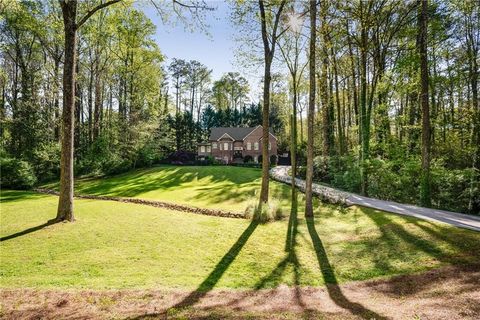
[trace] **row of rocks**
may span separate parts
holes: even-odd
[[[213,216],[232,218],[245,219],[245,215],[241,213],[228,211],[219,210],[202,208],[191,206],[177,204],[153,200],[149,200],[134,198],[128,198],[108,196],[86,195],[82,195],[76,194],[75,198],[83,199],[104,200],[138,204],[146,205],[160,208],[164,208],[177,211]],[[54,190],[48,189],[38,188],[33,191],[41,193],[59,196],[59,192]]]
[[[335,204],[348,205],[348,201],[347,200],[350,195],[349,193],[345,192],[329,187],[314,183],[312,185],[312,190],[313,194],[319,197],[323,201]],[[270,169],[270,176],[276,181],[285,183],[291,185],[292,178],[288,172],[290,168],[289,166],[278,166]],[[306,184],[304,180],[295,177],[295,185],[304,193]]]

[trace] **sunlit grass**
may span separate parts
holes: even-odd
[[[76,181],[75,192],[82,194],[104,195],[111,196],[132,197],[172,202],[205,208],[244,212],[249,200],[258,198],[258,194],[261,184],[261,170],[254,168],[246,168],[227,166],[186,166],[180,167],[163,166],[147,169],[140,169],[116,176],[96,179],[80,179]],[[289,190],[288,186],[271,180],[270,189],[272,196],[283,200],[281,205],[288,206],[288,198]],[[49,184],[44,187],[58,188],[58,184]]]
[[[295,259],[286,250],[288,220],[253,226],[249,220],[212,217],[171,211],[140,205],[105,201],[75,200],[76,222],[56,224],[0,242],[1,287],[68,288],[182,288],[208,290],[212,288],[266,288],[284,284],[288,285],[317,286],[326,282],[320,267],[333,275],[326,281],[339,283],[416,272],[445,265],[480,263],[480,233],[459,229],[445,225],[356,207],[342,210],[316,203],[315,228],[321,243],[313,242],[302,211],[299,211],[298,227],[293,234]],[[42,224],[55,215],[58,197],[25,192],[3,191],[1,197],[0,236],[5,237]],[[319,245],[325,248],[326,257],[315,253]]]

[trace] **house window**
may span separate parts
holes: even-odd
[[[201,146],[200,148],[200,152],[203,153],[205,153],[205,146]]]
[[[252,148],[251,143],[251,142],[247,142],[247,150],[251,150],[251,146]]]
[[[207,146],[206,150],[209,154],[211,151],[211,147],[209,146]]]
[[[228,150],[229,148],[228,144],[226,141],[224,144],[224,150]]]
[[[255,150],[259,150],[259,143],[257,142],[254,143],[254,148]]]
[[[212,143],[212,147],[213,149],[217,149],[217,143]]]
[[[271,143],[269,141],[268,148],[270,151],[271,149]]]

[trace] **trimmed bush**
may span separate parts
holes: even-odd
[[[253,157],[250,155],[246,155],[243,159],[244,163],[249,163],[253,162]]]

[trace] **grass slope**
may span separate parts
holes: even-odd
[[[141,169],[115,176],[98,179],[80,179],[76,181],[75,191],[82,194],[129,197],[166,201],[206,208],[243,212],[249,199],[256,199],[255,194],[260,189],[261,181],[261,170],[254,168],[246,168],[227,166],[162,166],[146,169]],[[289,192],[288,186],[272,181],[270,188],[272,196],[281,199],[287,199]],[[44,186],[50,188],[58,188],[57,183]],[[284,200],[282,204],[286,206],[289,202]]]
[[[445,265],[480,263],[480,233],[455,228],[445,225],[356,207],[340,211],[330,206],[317,206],[314,220],[298,219],[298,225],[286,220],[263,225],[255,225],[246,220],[212,217],[171,211],[140,205],[105,201],[75,200],[76,222],[42,226],[49,218],[54,218],[58,197],[15,191],[1,191],[0,237],[10,237],[0,243],[0,262],[1,288],[27,287],[40,288],[183,288],[207,291],[213,288],[270,288],[281,284],[313,286],[416,272]]]

